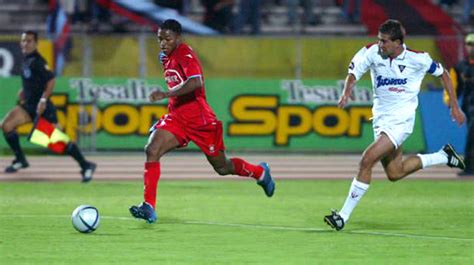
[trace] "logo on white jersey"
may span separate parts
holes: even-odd
[[[404,65],[398,65],[400,71],[402,74],[403,70],[407,67]]]
[[[354,62],[351,62],[348,68],[351,70],[353,70],[355,66]]]
[[[407,84],[407,78],[385,78],[382,76],[377,76],[376,81],[376,86],[377,88],[381,86],[392,85],[402,85]]]

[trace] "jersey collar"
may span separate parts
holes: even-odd
[[[403,44],[402,47],[403,47],[403,51],[395,58],[393,59],[398,60],[404,60],[407,52],[407,49],[406,44]]]

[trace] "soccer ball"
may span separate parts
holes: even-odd
[[[89,233],[95,231],[99,225],[100,218],[98,210],[94,207],[89,205],[80,205],[73,211],[72,216],[72,224],[76,230],[82,233]]]

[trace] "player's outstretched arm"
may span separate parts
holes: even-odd
[[[444,88],[447,92],[449,96],[449,105],[452,119],[459,125],[463,124],[465,120],[465,116],[461,109],[459,107],[452,83],[449,73],[445,70],[444,71],[441,77],[442,84]]]
[[[357,81],[354,75],[352,74],[348,74],[345,80],[344,87],[342,94],[339,100],[338,105],[339,108],[343,108],[346,106],[349,99],[352,93],[353,88],[355,85]]]

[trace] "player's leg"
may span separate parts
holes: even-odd
[[[384,157],[381,161],[385,172],[386,172],[387,178],[391,181],[397,181],[414,172],[422,168],[422,164],[421,160],[419,156],[410,156],[403,160],[403,155],[402,146],[401,146],[395,150],[391,153]]]
[[[15,159],[13,160],[12,164],[5,169],[5,172],[10,173],[16,172],[19,168],[25,168],[29,166],[24,154],[21,148],[18,135],[16,131],[17,127],[26,123],[31,122],[31,118],[27,111],[20,106],[15,106],[11,111],[6,114],[4,118],[0,124],[0,128],[1,128],[6,141],[15,155]]]
[[[188,133],[191,139],[205,154],[208,160],[218,174],[223,175],[233,174],[244,177],[248,177],[256,179],[258,184],[264,189],[265,194],[269,197],[273,195],[275,188],[275,184],[271,176],[269,167],[267,163],[263,162],[258,165],[256,165],[249,163],[243,159],[236,157],[230,159],[225,156],[225,148],[223,140],[223,133],[222,124],[219,120],[211,123],[205,128],[201,128],[198,130],[193,130],[192,128],[188,128]]]
[[[237,175],[243,177],[248,177],[253,178],[257,180],[257,184],[261,186],[268,197],[272,197],[275,189],[275,184],[272,178],[270,173],[270,169],[267,163],[263,162],[258,165],[251,164],[244,160],[236,157],[228,159],[224,151],[220,150],[216,155],[212,155],[206,154],[207,159],[213,167],[216,172],[220,175],[230,175],[228,174]]]
[[[164,154],[181,145],[176,136],[169,131],[162,129],[156,129],[151,134],[145,148],[146,156],[144,175],[144,202],[137,206],[130,207],[130,212],[134,217],[144,219],[149,223],[156,222],[157,216],[154,209],[156,208],[156,197],[158,182],[161,174],[160,163],[160,159]]]
[[[79,148],[75,142],[69,142],[66,147],[65,153],[73,158],[79,165],[81,169],[82,182],[86,183],[87,182],[91,181],[93,177],[93,175],[97,167],[97,166],[94,162],[88,161],[87,161]]]
[[[375,164],[388,154],[392,152],[395,147],[391,140],[385,133],[381,133],[377,139],[365,150],[360,161],[358,175],[352,182],[347,196],[343,206],[340,212],[333,211],[330,215],[325,216],[324,221],[336,230],[341,230],[348,221],[352,212],[359,202],[367,190],[368,190],[372,175],[372,169]]]
[[[230,175],[228,174],[238,175],[244,177],[249,177],[253,178],[257,180],[261,179],[263,176],[264,170],[263,166],[251,164],[244,160],[240,158],[227,158],[224,151],[220,150],[216,155],[210,155],[206,154],[207,159],[214,169],[219,175]]]
[[[439,151],[433,153],[427,154],[419,154],[417,155],[421,161],[421,168],[425,168],[436,165],[446,165],[452,167],[463,169],[465,168],[464,162],[460,155],[455,151],[454,147],[449,144],[445,144]]]

